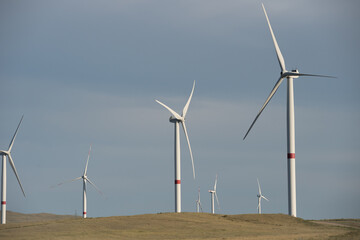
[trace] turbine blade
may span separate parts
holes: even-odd
[[[189,98],[186,104],[183,109],[182,117],[185,118],[186,115],[189,107],[190,101],[191,101],[194,90],[195,85],[195,81],[194,79],[193,87]]]
[[[218,177],[217,173],[216,176],[214,187],[214,191],[216,192],[217,183]]]
[[[57,184],[58,185],[52,186],[50,187],[53,188],[64,184],[65,183],[71,182],[82,179],[82,177],[80,177],[70,180],[65,181]]]
[[[279,63],[282,71],[284,72],[286,71],[285,62],[279,47],[276,39],[271,26],[268,16],[265,9],[264,5],[262,3],[262,7],[265,14],[270,31],[272,37],[276,52]]]
[[[99,192],[102,196],[103,194],[99,188],[93,183],[91,182],[89,178],[86,177],[86,180]]]
[[[22,122],[24,115],[22,115],[21,119],[18,125],[14,135],[9,145],[8,153],[9,151],[10,153],[13,146],[17,133],[20,126]]]
[[[262,107],[256,117],[252,123],[250,127],[246,133],[243,139],[244,141],[245,139],[255,123],[260,115],[267,105],[273,96],[276,92],[282,82],[284,78],[282,77],[280,77],[276,83]]]
[[[14,172],[16,177],[21,189],[24,196],[25,198],[26,196],[20,180],[16,169],[12,158],[10,153],[7,155],[11,166]]]
[[[155,100],[155,101],[167,109],[174,117],[178,119],[182,119],[181,116],[169,107],[167,106],[163,103],[157,100]]]
[[[259,195],[261,195],[261,190],[258,178],[257,179],[258,187],[259,191]]]
[[[269,201],[265,196],[261,195],[262,198],[268,201]]]
[[[86,164],[84,172],[84,174],[82,175],[86,176],[88,165],[89,160],[90,156],[91,149],[91,145],[90,144],[90,149],[89,150]]]
[[[215,195],[218,207],[220,210],[220,206],[218,198],[216,191],[215,190]]]
[[[186,121],[181,121],[183,128],[185,134],[189,149],[191,160],[192,162],[193,176],[195,180],[195,173],[194,162],[192,152],[190,143],[186,127],[185,122]]]
[[[333,76],[323,75],[311,74],[307,74],[292,72],[288,72],[288,75],[291,76],[311,76],[318,77],[333,78],[337,78]]]

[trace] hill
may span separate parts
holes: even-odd
[[[11,211],[7,211],[7,223],[14,223],[31,222],[35,222],[46,221],[57,220],[73,218],[77,218],[75,216],[69,215],[59,215],[46,213],[28,214],[24,214]],[[0,212],[1,214],[1,210]]]
[[[308,221],[281,214],[267,214],[259,215],[255,214],[235,215],[214,215],[206,213],[196,214],[198,213],[162,213],[160,214],[154,214],[83,219],[66,216],[58,219],[36,219],[36,221],[19,222],[15,222],[0,226],[0,239],[54,239],[58,240],[83,239],[202,239],[229,239],[233,240],[238,239],[360,239],[359,220],[351,220],[352,227],[336,226],[329,224],[320,224],[316,222]],[[344,219],[341,224],[347,225]],[[320,221],[321,223],[330,221]],[[49,215],[43,215],[45,218]]]

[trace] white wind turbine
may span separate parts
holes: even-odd
[[[214,186],[213,190],[209,190],[209,192],[211,195],[211,213],[213,214],[215,213],[215,209],[214,204],[215,206],[214,199],[215,201],[214,197],[216,197],[217,204],[219,209],[220,209],[220,207],[217,194],[216,192],[217,182],[218,176],[216,173],[216,177]]]
[[[1,199],[1,224],[6,224],[6,194],[7,190],[6,187],[7,181],[6,183],[7,178],[6,163],[6,158],[8,157],[9,162],[11,166],[19,184],[23,194],[25,197],[25,193],[21,183],[17,172],[11,155],[11,151],[17,134],[18,130],[23,119],[23,115],[18,125],[14,135],[10,143],[8,150],[0,150],[0,155],[2,155],[2,178]]]
[[[261,214],[261,200],[262,198],[266,200],[267,201],[269,201],[266,197],[262,195],[261,190],[260,183],[259,185],[259,181],[257,178],[258,188],[259,192],[257,196],[258,198],[258,208],[257,206],[258,210],[258,214]]]
[[[198,199],[196,201],[196,209],[197,213],[199,213],[201,209],[201,212],[203,212],[202,205],[201,207],[200,194],[200,186],[198,189]]]
[[[78,180],[83,179],[83,218],[86,218],[87,216],[87,202],[86,187],[86,183],[89,182],[101,195],[102,193],[95,184],[91,182],[91,181],[87,176],[87,171],[88,165],[91,149],[91,144],[90,147],[89,151],[85,168],[83,175],[79,177],[59,184],[57,185],[61,185],[67,182],[72,182]]]
[[[308,74],[299,73],[298,69],[290,71],[286,70],[285,66],[285,62],[277,42],[274,34],[268,17],[263,4],[262,5],[263,9],[273,41],[275,48],[278,60],[280,65],[281,71],[280,77],[273,88],[265,102],[246,133],[243,139],[245,139],[248,134],[259,117],[279,87],[282,82],[286,77],[287,81],[287,147],[288,155],[287,153],[288,185],[288,203],[289,215],[296,217],[296,189],[295,166],[295,127],[294,104],[293,83],[293,79],[300,76],[304,76],[325,77],[334,78],[334,77],[322,75]]]
[[[157,100],[154,100],[167,109],[172,115],[169,120],[170,122],[174,123],[175,127],[175,145],[174,143],[175,149],[175,155],[174,153],[175,161],[175,212],[181,212],[181,171],[180,148],[180,142],[179,123],[181,123],[183,128],[188,145],[191,159],[192,162],[193,176],[195,180],[195,171],[193,157],[189,139],[185,123],[185,119],[194,90],[195,85],[195,81],[194,81],[192,90],[189,98],[185,105],[181,116],[169,107]]]

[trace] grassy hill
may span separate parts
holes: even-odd
[[[178,214],[174,213],[151,214],[143,215],[83,219],[70,216],[61,216],[45,214],[25,216],[22,216],[23,222],[18,221],[10,223],[11,215],[25,215],[27,214],[8,213],[9,224],[0,226],[0,239],[55,239],[59,240],[82,239],[199,239],[314,239],[360,239],[360,220],[343,220],[335,223],[329,220],[325,221],[307,221],[281,214],[267,214],[259,215],[255,214],[237,215],[214,215],[206,213],[182,213]],[[29,219],[33,216],[33,221]]]
[[[7,223],[14,223],[33,222],[47,221],[56,220],[67,219],[72,218],[76,218],[75,216],[69,215],[60,215],[44,213],[30,214],[25,214],[9,211],[7,211]],[[1,214],[1,210],[0,212]]]

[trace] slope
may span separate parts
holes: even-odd
[[[204,213],[199,214],[195,213],[163,213],[161,214],[150,214],[144,215],[95,218],[82,219],[78,218],[32,222],[12,223],[0,226],[0,239],[54,239],[58,240],[83,239],[229,239],[233,240],[238,239],[355,239],[360,239],[360,232],[358,229],[338,226],[319,224],[281,214],[267,214],[259,215],[255,214],[237,215],[215,215]]]

